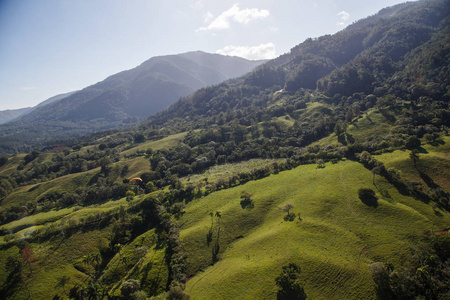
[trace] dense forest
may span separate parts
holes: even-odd
[[[203,286],[198,277],[228,261],[227,251],[243,242],[264,221],[250,213],[257,211],[264,219],[273,202],[249,190],[270,192],[275,186],[269,179],[300,176],[300,167],[307,174],[344,167],[369,178],[374,188],[360,188],[357,195],[365,209],[391,204],[395,200],[431,215],[428,225],[448,231],[450,204],[448,176],[448,152],[440,152],[431,158],[433,147],[448,149],[450,120],[450,2],[446,0],[422,1],[393,6],[358,22],[335,34],[307,40],[291,49],[289,53],[261,65],[249,74],[197,90],[144,122],[124,130],[114,130],[95,133],[88,136],[50,142],[27,153],[0,157],[0,196],[2,207],[0,212],[2,267],[0,294],[5,298],[30,297],[38,283],[39,267],[52,255],[52,249],[72,245],[80,235],[98,234],[101,239],[86,246],[93,254],[67,259],[71,263],[65,276],[52,281],[59,289],[57,293],[47,292],[50,296],[90,299],[104,298],[125,299],[189,299],[187,288],[195,293],[194,283]],[[440,299],[449,293],[448,269],[450,240],[448,236],[424,233],[420,239],[407,232],[401,246],[412,249],[397,255],[372,254],[366,271],[356,270],[371,280],[363,283],[361,289],[350,295],[352,287],[339,282],[341,294],[331,288],[324,292],[311,281],[301,279],[304,272],[311,275],[314,271],[284,260],[270,280],[273,286],[261,298],[304,299],[309,292],[319,298],[347,296],[354,300],[366,294],[368,299]],[[226,205],[197,204],[227,197],[236,190],[238,212],[246,216],[228,221],[232,214]],[[302,224],[304,215],[282,198],[276,210],[286,212],[284,223]],[[18,234],[31,226],[22,219],[46,215],[53,217],[36,224],[37,229],[23,239]],[[405,165],[395,165],[387,158],[399,152],[407,156]],[[67,209],[80,214],[70,219],[52,216]],[[217,177],[204,175],[221,168],[227,168],[227,176]],[[194,216],[201,211],[205,222],[197,226]],[[369,249],[359,244],[360,248],[358,264]],[[207,227],[206,241],[192,232],[199,232]],[[370,242],[369,234],[357,232],[357,237]],[[399,220],[403,216],[395,208],[391,212]],[[89,208],[96,208],[87,215],[80,212]],[[255,161],[263,163],[252,167],[246,165]],[[377,245],[384,243],[381,238],[372,242]],[[238,234],[234,235],[225,228],[233,228]],[[156,271],[156,260],[163,266]],[[333,181],[344,176],[341,171]],[[376,229],[384,233],[383,224]],[[317,274],[316,280],[326,280]],[[36,259],[39,248],[41,258]]]

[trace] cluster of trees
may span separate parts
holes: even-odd
[[[428,299],[440,299],[444,298],[448,295],[449,283],[448,265],[450,257],[450,236],[446,234],[423,235],[423,240],[417,245],[411,246],[411,252],[407,259],[408,263],[404,266],[400,267],[396,267],[390,263],[375,262],[369,266],[374,281],[376,285],[376,289],[379,299],[415,299],[419,298]]]
[[[387,169],[383,163],[378,161],[367,151],[364,151],[357,155],[357,159],[367,168],[371,170],[374,174],[378,174],[384,177],[402,193],[413,197],[427,203],[431,201],[435,202],[437,206],[448,211],[450,210],[450,194],[437,185],[429,186],[424,186],[423,184],[416,182],[412,182],[405,178],[396,170],[392,168]]]

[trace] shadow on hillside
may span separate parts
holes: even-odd
[[[206,241],[208,248],[211,242],[212,242],[212,238],[213,234],[212,227],[208,232],[206,237]]]
[[[350,134],[348,133],[346,133],[339,136],[338,137],[338,142],[339,142],[344,145],[353,144],[355,142],[355,138]]]
[[[368,206],[371,207],[377,208],[378,206],[378,198],[374,196],[373,197],[369,197],[368,196],[359,199],[363,202],[361,203],[363,203]]]
[[[420,171],[418,171],[421,178],[427,185],[428,187],[433,188],[437,188],[440,186],[436,184],[432,178],[425,173]]]
[[[388,110],[383,108],[384,109],[379,109],[379,111],[385,119],[389,121],[391,124],[394,123],[395,123],[396,119],[394,115],[391,114]]]

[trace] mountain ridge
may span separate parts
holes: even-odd
[[[250,61],[242,58],[211,54],[199,51],[194,51],[182,54],[161,56],[151,58],[134,68],[111,75],[104,80],[87,87],[49,105],[35,107],[32,111],[1,127],[3,132],[0,136],[0,143],[3,149],[10,153],[16,151],[11,149],[24,149],[44,144],[48,141],[74,137],[100,130],[112,129],[131,125],[166,107],[180,98],[202,87],[219,83],[234,76],[238,76],[250,71],[264,61]]]

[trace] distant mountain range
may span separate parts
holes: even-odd
[[[176,55],[159,56],[149,59],[136,68],[115,74],[102,81],[77,92],[55,96],[35,107],[19,110],[0,112],[1,123],[10,122],[0,127],[0,146],[8,152],[12,152],[43,144],[49,140],[70,138],[100,130],[104,130],[134,124],[163,109],[178,100],[181,96],[185,96],[202,87],[217,84],[225,80],[243,75],[265,61],[252,61],[237,57],[225,56],[197,51]]]
[[[69,96],[76,92],[67,92],[69,93],[65,93],[54,96],[44,101],[33,107],[31,107],[16,109],[0,111],[0,124],[4,124],[15,120],[25,115],[30,113],[36,109],[52,103],[62,99]]]

